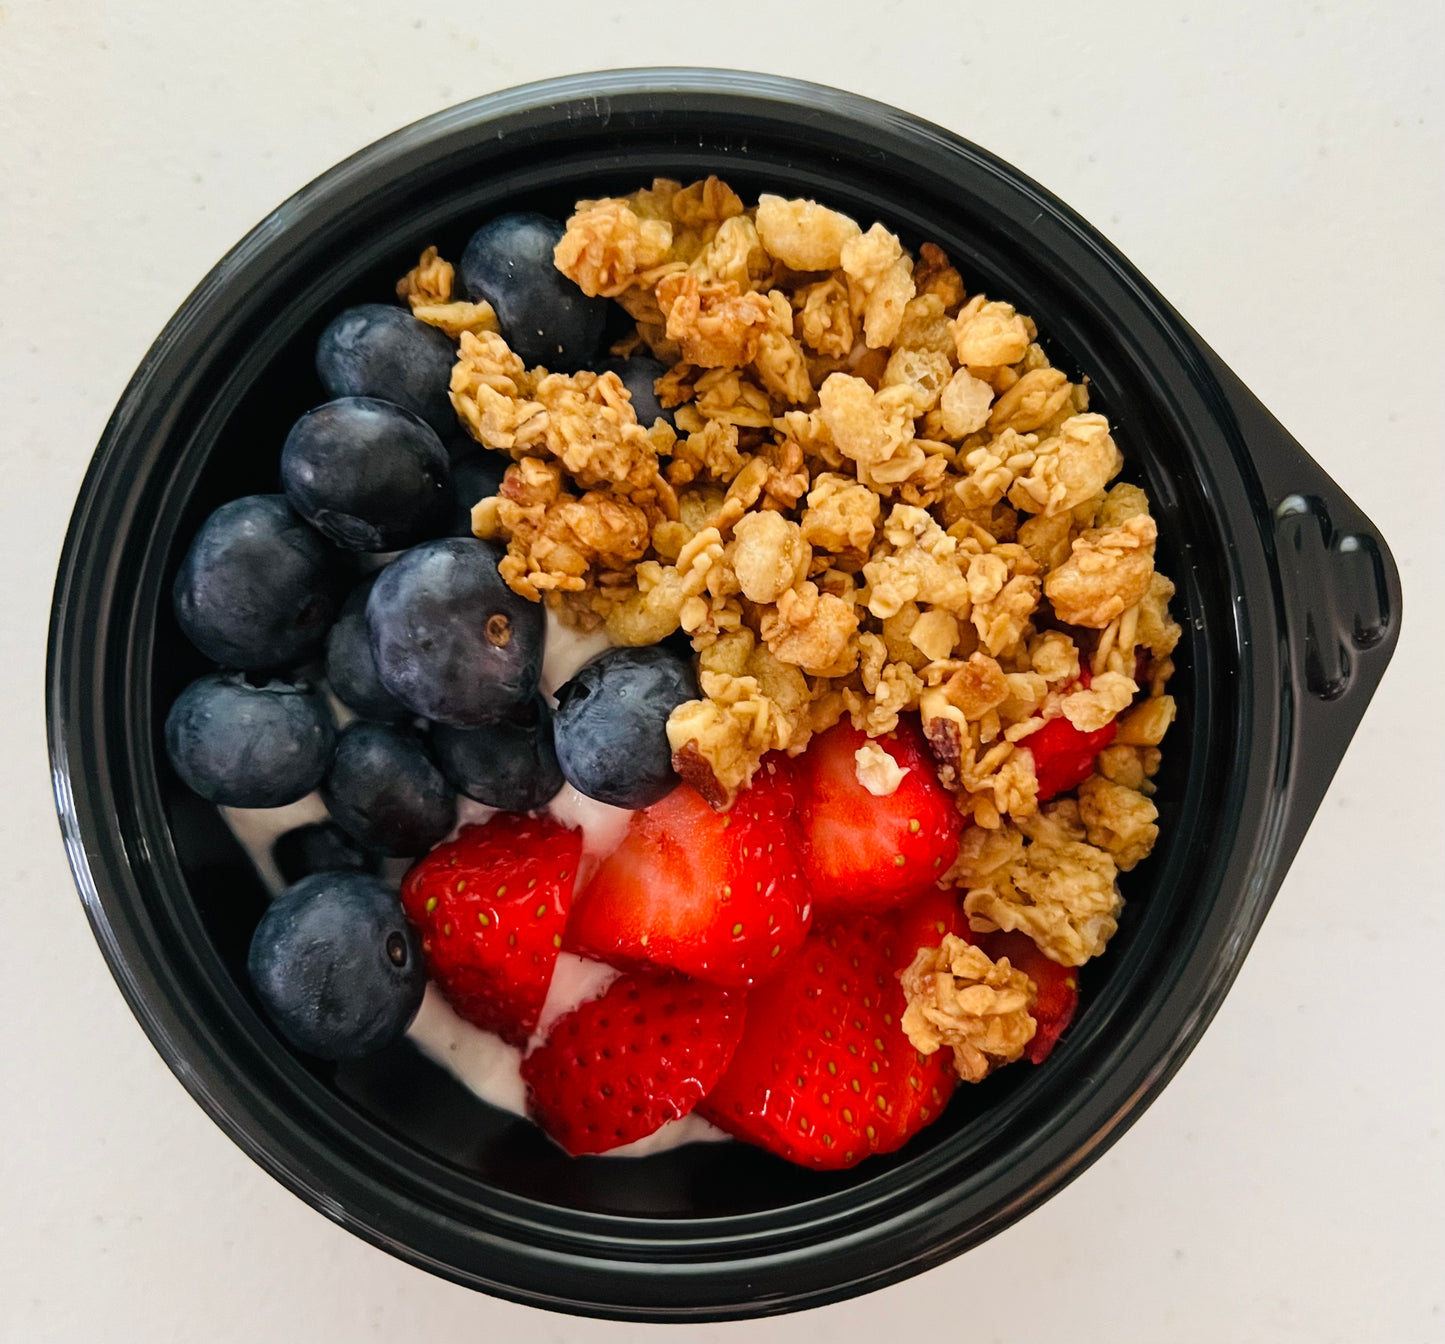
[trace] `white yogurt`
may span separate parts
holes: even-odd
[[[516,1115],[526,1115],[526,1093],[519,1066],[526,1052],[461,1019],[434,984],[429,983],[420,1009],[406,1036],[418,1049],[485,1102]],[[271,809],[218,809],[273,896],[285,886],[270,852],[277,837],[300,825],[324,820],[328,814],[319,794],[314,793],[286,807]],[[582,831],[583,847],[577,880],[579,890],[599,862],[617,846],[626,831],[632,812],[596,801],[566,785],[545,811],[563,824]],[[546,1001],[528,1050],[541,1043],[557,1018],[604,992],[620,973],[613,968],[563,952],[559,954]],[[604,630],[583,635],[560,624],[549,610],[541,688],[550,697],[584,663],[610,645]],[[693,1142],[726,1140],[729,1136],[695,1114],[665,1124],[646,1138],[610,1151],[608,1157],[640,1157]],[[485,822],[496,810],[463,797],[459,799],[458,827]],[[398,883],[412,861],[387,859],[383,869],[388,879]],[[340,721],[354,717],[341,706]]]
[[[585,633],[566,627],[549,608],[545,615],[546,626],[543,665],[541,675],[542,690],[551,698],[555,696],[556,690],[572,677],[582,665],[612,645],[605,629]]]

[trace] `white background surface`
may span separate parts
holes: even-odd
[[[0,566],[3,967],[0,978],[0,1335],[6,1339],[516,1341],[889,1341],[940,1336],[975,1341],[1423,1341],[1445,1335],[1442,1152],[1441,538],[1444,357],[1440,7],[1422,3],[995,6],[936,3],[545,4],[160,0],[6,0],[0,7]],[[669,61],[742,66],[816,78],[896,103],[976,139],[1055,190],[1120,245],[1381,527],[1401,564],[1409,616],[1396,659],[1229,1001],[1177,1080],[1114,1150],[1040,1212],[962,1260],[861,1301],[761,1324],[652,1330],[574,1320],[488,1300],[407,1267],[332,1226],[255,1168],[188,1099],[131,1019],[93,944],[63,861],[48,795],[41,710],[43,646],[54,567],[73,495],[108,413],[155,333],[213,262],[272,206],[341,157],[395,127],[454,102],[530,78],[586,69]]]

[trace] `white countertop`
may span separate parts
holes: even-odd
[[[5,0],[0,6],[0,462],[0,630],[0,770],[5,962],[0,989],[0,1339],[276,1341],[869,1341],[932,1338],[1014,1342],[1427,1341],[1445,1336],[1442,856],[1441,576],[1445,255],[1439,5],[1416,3],[986,6],[913,3],[529,4]],[[649,1331],[555,1316],[487,1299],[414,1270],[339,1230],[255,1167],[187,1098],[129,1015],[94,946],[66,870],[47,786],[41,700],[45,631],[56,558],[74,493],[109,411],[156,332],[210,265],[273,205],[342,156],[422,114],[506,85],[567,71],[673,61],[760,68],[854,88],[952,127],[1026,170],[1110,235],[1384,530],[1402,569],[1409,618],[1392,668],[1223,1011],[1165,1095],[1099,1163],[1037,1213],[961,1260],[857,1302],[763,1323]]]

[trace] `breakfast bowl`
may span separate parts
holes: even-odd
[[[280,206],[215,267],[165,328],[122,396],[84,481],[61,559],[49,645],[48,716],[55,795],[71,866],[95,936],[125,998],[157,1049],[198,1103],[260,1166],[337,1223],[410,1263],[487,1293],[563,1312],[649,1321],[722,1320],[802,1309],[868,1291],[938,1264],[1001,1231],[1077,1176],[1129,1127],[1183,1063],[1230,987],[1386,665],[1400,628],[1399,578],[1379,532],[1128,262],[1063,204],[1006,164],[944,130],[850,94],[785,79],[720,71],[644,70],[574,76],[503,92],[436,114],[357,153]],[[1082,1012],[1048,1062],[959,1090],[944,1117],[900,1151],[839,1172],[804,1171],[741,1143],[694,1144],[632,1159],[570,1158],[527,1121],[486,1104],[404,1041],[363,1060],[329,1063],[295,1053],[269,1025],[246,979],[247,948],[269,892],[217,809],[188,793],[167,763],[161,735],[168,705],[207,666],[176,625],[169,593],[188,541],[211,510],[238,495],[274,490],[281,445],[293,420],[324,398],[310,357],[322,328],[341,308],[383,296],[428,244],[454,257],[480,222],[513,209],[566,217],[577,200],[717,172],[748,199],[764,191],[819,199],[861,221],[880,220],[909,246],[936,240],[970,283],[1035,316],[1052,357],[1108,416],[1159,521],[1159,564],[1177,583],[1176,722],[1157,782],[1161,843],[1121,884],[1126,903],[1109,955],[1081,971]]]

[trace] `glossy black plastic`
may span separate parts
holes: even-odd
[[[1386,664],[1398,632],[1401,590],[1379,533],[1135,270],[1070,209],[1002,162],[940,129],[845,93],[768,77],[712,71],[651,70],[580,76],[505,92],[436,115],[357,154],[283,204],[218,265],[164,330],[117,407],[81,492],[60,569],[49,655],[49,716],[56,797],[74,874],[103,952],[137,1017],[185,1086],[247,1153],[329,1217],[413,1263],[486,1291],[553,1309],[638,1319],[697,1320],[782,1312],[857,1294],[942,1262],[1021,1217],[1100,1155],[1158,1093],[1204,1030],[1233,979]],[[1158,798],[1163,839],[1154,856],[1123,882],[1129,905],[1109,954],[1084,970],[1082,1016],[1045,1067],[1012,1069],[960,1094],[946,1117],[899,1155],[832,1176],[797,1170],[741,1145],[697,1146],[635,1162],[566,1158],[524,1122],[486,1108],[404,1044],[364,1063],[325,1067],[294,1056],[265,1025],[241,973],[247,939],[265,901],[260,884],[214,811],[178,786],[158,747],[165,706],[202,665],[177,631],[164,595],[186,542],[211,507],[246,491],[275,490],[276,454],[294,417],[324,398],[310,365],[316,334],[342,307],[383,296],[429,242],[455,257],[476,225],[503,209],[566,212],[572,200],[717,171],[741,191],[804,194],[948,250],[970,283],[1034,315],[1055,363],[1088,376],[1161,523],[1160,567],[1178,582],[1180,719],[1169,736]]]

